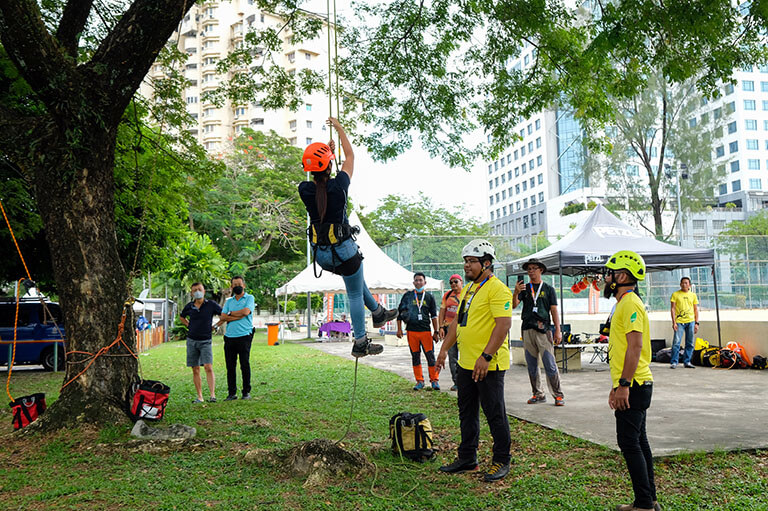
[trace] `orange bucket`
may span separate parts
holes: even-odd
[[[267,323],[268,345],[270,346],[279,345],[278,339],[279,327],[279,323]]]

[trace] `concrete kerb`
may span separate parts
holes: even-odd
[[[667,364],[654,364],[652,368],[654,376],[654,393],[651,407],[648,411],[647,430],[654,456],[661,457],[687,452],[710,452],[718,450],[748,450],[768,448],[764,425],[768,422],[768,409],[765,392],[768,387],[768,371],[712,369],[708,368],[684,369],[681,365],[672,371]],[[513,365],[506,374],[505,397],[507,412],[510,416],[538,424],[616,450],[615,420],[607,402],[610,380],[607,364],[588,364],[591,354],[581,360],[585,369],[560,375],[566,402],[566,407],[554,407],[552,397],[542,404],[530,405],[525,403],[530,396],[530,385],[526,368]],[[359,359],[362,363],[397,374],[409,381],[413,381],[410,352],[407,347],[386,346],[383,354]],[[324,352],[350,359],[351,343],[311,343],[307,344]],[[450,372],[446,370],[440,374],[441,388],[448,389],[451,385]]]

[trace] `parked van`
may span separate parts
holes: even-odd
[[[58,370],[64,369],[65,346],[63,318],[60,307],[57,303],[46,301],[47,312],[37,298],[23,298],[19,304],[16,339],[17,339],[16,350],[14,365],[41,365],[47,370],[54,370],[54,349],[58,349]],[[14,333],[14,320],[16,316],[16,300],[12,297],[2,297],[0,301],[0,365],[8,365],[12,352]],[[56,326],[61,330],[61,336]]]

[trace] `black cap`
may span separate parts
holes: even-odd
[[[523,270],[527,271],[529,265],[533,264],[537,265],[541,268],[542,272],[546,272],[546,267],[540,260],[535,258],[531,258],[522,265]]]

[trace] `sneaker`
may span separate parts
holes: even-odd
[[[398,314],[398,309],[384,309],[380,304],[376,311],[372,312],[373,328],[379,328],[388,322],[393,320],[397,318]]]
[[[676,369],[677,365],[677,363],[674,363],[670,364],[670,369]]]
[[[564,398],[559,396],[557,397],[555,397],[555,406],[563,406],[565,405]]]
[[[498,481],[502,479],[508,475],[510,468],[510,463],[504,464],[494,462],[485,474],[483,479],[487,482],[493,482]]]
[[[203,403],[203,400],[201,399],[197,399],[197,398],[192,401],[193,404]]]
[[[244,400],[250,400],[251,398],[250,394],[248,393],[246,393],[242,395],[241,399]]]
[[[208,400],[209,403],[216,403],[217,401],[216,397],[210,397]]]
[[[413,390],[418,391],[424,389],[425,385],[423,381],[418,381],[414,387],[413,386]]]
[[[457,387],[455,384],[451,386],[449,390],[452,391],[457,391]]]
[[[372,344],[367,335],[354,341],[353,347],[351,353],[353,357],[360,358],[369,355],[376,355],[383,352],[383,346],[378,344]]]
[[[225,401],[237,400],[237,396],[233,394],[226,396]]]
[[[456,474],[461,473],[472,471],[476,471],[478,468],[478,464],[476,459],[468,460],[464,460],[457,458],[453,463],[439,467],[440,472]]]
[[[695,369],[695,367],[692,363],[688,362],[689,363],[685,363],[684,366],[686,368],[690,368]]]
[[[439,391],[441,390],[439,383],[436,381],[432,382],[431,381],[431,386],[432,390]]]
[[[527,404],[534,404],[546,402],[546,397],[544,396],[539,396],[533,395],[527,402]]]

